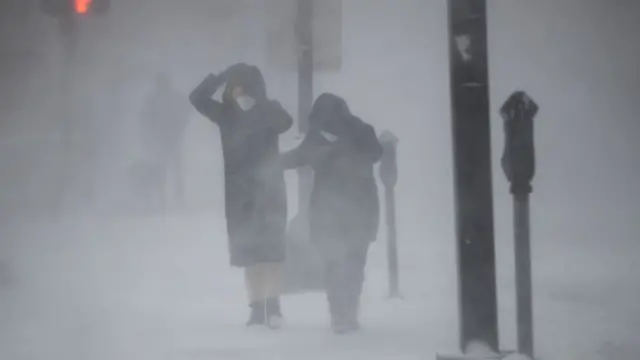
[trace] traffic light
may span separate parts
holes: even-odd
[[[88,13],[92,5],[92,0],[75,0],[74,9],[76,13],[80,14],[84,14]]]
[[[45,14],[56,17],[74,15],[103,14],[109,10],[110,0],[40,0],[42,9]]]
[[[110,5],[110,0],[75,0],[76,4],[76,13],[81,9],[81,5],[77,5],[80,3],[85,3],[86,13],[100,14],[104,14],[108,12]]]

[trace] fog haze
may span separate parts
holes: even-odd
[[[335,339],[324,332],[324,297],[320,294],[291,295],[285,302],[288,327],[280,334],[244,333],[244,290],[240,273],[228,267],[222,163],[218,128],[193,110],[184,149],[187,207],[174,209],[165,217],[131,214],[126,168],[140,157],[137,131],[142,102],[159,70],[170,72],[184,97],[206,76],[239,61],[257,65],[265,74],[268,93],[297,118],[297,72],[274,67],[267,57],[265,0],[207,1],[114,0],[107,16],[81,19],[78,57],[71,76],[83,123],[72,126],[82,145],[93,149],[73,155],[74,184],[62,210],[49,206],[56,200],[61,138],[53,118],[59,102],[63,57],[62,40],[54,20],[40,13],[37,1],[6,2],[0,39],[0,175],[0,357],[8,359],[235,358],[434,358],[436,352],[456,350],[458,331],[447,7],[445,0],[343,0],[342,68],[337,72],[316,73],[315,96],[328,90],[346,98],[353,112],[382,132],[389,129],[399,137],[399,182],[396,189],[401,282],[405,300],[386,300],[385,226],[381,227],[368,264],[363,313],[372,329],[352,339]],[[541,106],[535,121],[537,171],[531,200],[534,302],[536,343],[541,359],[630,359],[639,353],[640,312],[637,304],[640,243],[640,192],[636,187],[640,173],[637,104],[640,100],[640,43],[637,39],[640,6],[629,0],[488,0],[488,16],[493,180],[501,346],[508,350],[516,347],[512,199],[500,163],[504,138],[499,108],[514,90],[524,90]],[[297,210],[296,173],[287,173],[291,217]],[[295,127],[280,142],[284,149],[299,141]]]

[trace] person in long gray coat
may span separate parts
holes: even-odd
[[[232,66],[217,76],[210,73],[190,94],[190,101],[199,112],[218,125],[220,131],[224,162],[225,186],[225,205],[231,266],[244,268],[251,310],[251,314],[247,325],[266,325],[273,328],[278,327],[282,319],[279,297],[281,289],[282,266],[285,259],[285,237],[287,217],[286,189],[283,170],[279,162],[279,135],[292,128],[293,120],[277,101],[267,99],[265,80],[257,67],[241,63]],[[211,98],[215,92],[225,84],[222,103]]]
[[[309,207],[309,222],[312,241],[317,245],[325,259],[326,273],[326,289],[333,329],[339,334],[359,329],[358,310],[369,244],[376,239],[379,221],[379,198],[373,168],[382,156],[383,149],[376,136],[374,128],[351,113],[345,100],[333,94],[325,93],[316,98],[309,120],[309,130],[301,144],[297,148],[283,154],[281,160],[285,168],[311,166],[314,171],[314,182]]]

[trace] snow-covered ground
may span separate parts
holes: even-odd
[[[402,285],[405,300],[386,299],[386,271],[383,242],[374,244],[368,266],[362,313],[365,328],[361,333],[342,337],[334,336],[327,328],[326,303],[321,293],[290,295],[283,300],[287,326],[279,332],[243,327],[247,311],[241,272],[228,266],[224,228],[219,220],[206,216],[125,219],[106,221],[79,219],[73,222],[23,223],[3,227],[0,359],[7,359],[370,359],[434,359],[436,352],[456,351],[457,327],[454,256],[451,241],[423,242],[401,242]],[[630,283],[626,292],[606,277],[583,281],[569,271],[555,271],[547,268],[536,272],[536,330],[539,353],[545,359],[631,359],[639,343],[633,337],[640,329],[640,316],[633,316],[638,292]],[[513,284],[500,278],[501,337],[505,348],[513,347],[515,337],[513,319]],[[553,264],[553,254],[549,253],[545,260],[537,264]],[[591,261],[576,251],[575,261]]]
[[[4,233],[8,238],[3,254],[13,254],[5,263],[9,271],[3,290],[1,358],[70,359],[275,359],[376,358],[433,358],[435,348],[455,348],[455,334],[443,327],[454,322],[452,294],[437,295],[442,289],[430,279],[436,279],[437,264],[424,266],[424,276],[406,276],[406,301],[386,299],[386,277],[382,242],[373,248],[363,306],[363,319],[366,329],[362,334],[346,337],[336,337],[329,331],[324,296],[318,293],[286,296],[283,304],[287,320],[286,328],[278,332],[245,328],[243,324],[248,314],[241,271],[228,267],[225,228],[213,219],[202,217],[186,219],[130,219],[102,223],[79,220],[74,224],[24,224]]]

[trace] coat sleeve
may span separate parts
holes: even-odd
[[[237,127],[236,128],[233,137],[235,142],[241,142],[253,134],[267,132],[279,135],[289,130],[293,124],[293,120],[289,114],[282,108],[280,104],[272,100],[263,107],[259,121],[247,122]]]
[[[191,103],[199,113],[208,118],[212,121],[218,124],[222,121],[222,103],[211,98],[219,88],[223,85],[226,80],[223,76],[217,76],[210,74],[190,93],[189,98]]]
[[[255,122],[250,124],[245,127],[240,129],[242,132],[237,136],[243,136],[245,137],[253,133],[258,133],[266,131],[273,131],[279,135],[284,133],[292,127],[293,123],[293,119],[283,107],[276,101],[269,101],[264,107],[260,121]]]
[[[317,162],[322,160],[328,155],[332,148],[330,144],[322,141],[319,134],[315,131],[311,130],[306,135],[301,144],[297,147],[281,154],[281,163],[285,169],[292,169],[304,166],[314,166]]]
[[[283,108],[279,102],[272,100],[265,120],[265,125],[274,130],[279,134],[283,134],[291,128],[293,124],[293,120],[287,111]]]
[[[383,148],[376,135],[374,128],[368,124],[360,122],[356,127],[352,145],[356,155],[362,159],[363,161],[375,164],[382,158],[383,152]]]
[[[312,149],[312,146],[310,137],[310,133],[307,133],[304,138],[302,142],[295,148],[291,150],[285,152],[280,155],[281,162],[284,169],[293,169],[307,165],[308,165],[309,161],[309,156]]]

